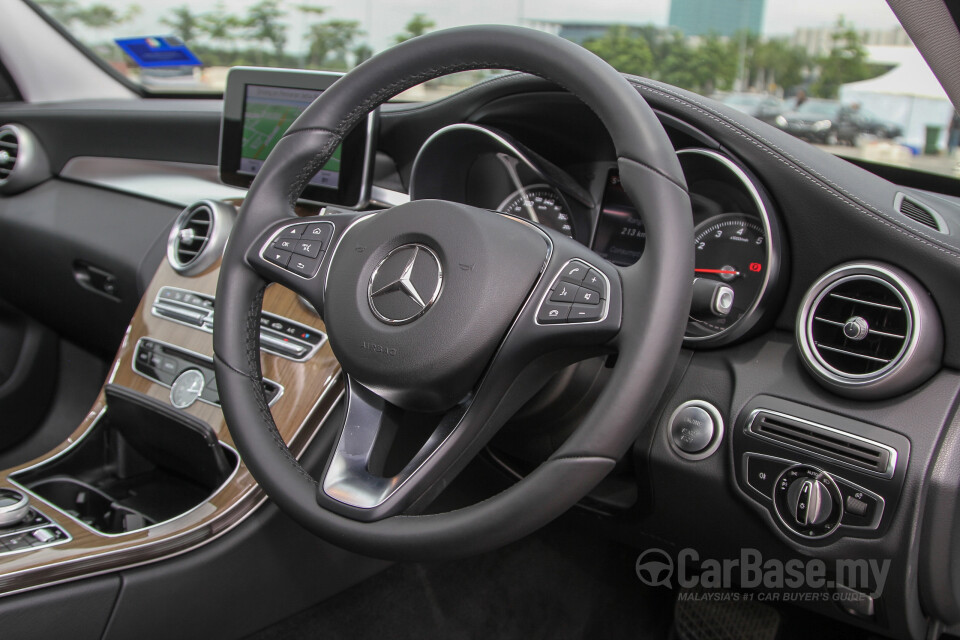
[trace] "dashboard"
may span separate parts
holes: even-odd
[[[953,196],[891,182],[706,99],[648,81],[633,81],[657,112],[678,154],[693,205],[694,295],[680,358],[657,413],[617,472],[583,504],[619,537],[641,547],[696,548],[702,557],[731,558],[744,548],[759,549],[767,558],[836,560],[865,557],[890,561],[886,585],[832,584],[857,592],[849,607],[824,598],[804,605],[821,613],[895,637],[922,637],[925,612],[959,623],[960,582],[950,567],[957,557],[950,536],[960,532],[958,492],[955,409],[960,392],[960,333],[950,319],[960,312],[955,283],[960,282],[960,202]],[[0,228],[21,240],[0,256],[0,295],[67,337],[111,358],[120,344],[112,371],[157,400],[168,404],[179,371],[164,371],[164,357],[182,368],[209,372],[211,311],[222,238],[211,240],[212,260],[191,271],[191,239],[198,235],[198,200],[223,221],[233,216],[245,193],[238,183],[222,184],[224,147],[220,140],[249,92],[228,92],[227,103],[171,100],[133,106],[119,102],[0,107],[0,122],[26,130],[43,153],[27,182],[0,197]],[[385,104],[337,178],[338,198],[323,198],[332,175],[297,206],[297,215],[313,216],[349,206],[372,211],[413,200],[445,199],[531,220],[577,241],[618,266],[635,263],[645,249],[642,203],[630,203],[621,187],[612,141],[586,107],[546,81],[511,73],[431,104]],[[295,422],[283,435],[303,447],[341,389],[320,318],[288,292],[273,291],[261,333],[274,341],[263,356],[276,411]],[[553,449],[596,397],[608,376],[607,361],[584,362],[549,381],[488,452],[505,474],[522,475]],[[188,410],[216,424],[219,440],[229,441],[215,397],[200,384]],[[254,489],[240,462],[233,492],[252,505]],[[94,534],[57,521],[89,548]],[[40,291],[18,275],[27,268],[49,286]],[[131,533],[131,546],[151,536],[147,528]],[[189,385],[176,395],[182,404],[192,396]],[[72,553],[67,543],[56,545],[61,558]],[[272,87],[269,76],[247,84]],[[320,404],[314,381],[325,380]],[[814,493],[816,508],[799,508]],[[82,427],[93,429],[96,413]]]

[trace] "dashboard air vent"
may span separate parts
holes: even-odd
[[[902,193],[897,195],[896,207],[901,214],[913,220],[918,223],[941,232],[942,230],[936,216],[930,208],[925,205],[907,197]]]
[[[912,328],[912,318],[905,302],[897,291],[888,283],[877,278],[860,276],[840,281],[828,288],[812,311],[811,333],[814,347],[820,359],[836,371],[849,376],[861,376],[874,374],[896,362],[903,352]]]
[[[186,275],[196,274],[214,264],[220,257],[235,216],[235,210],[230,205],[206,200],[197,202],[181,212],[174,224],[168,239],[167,252],[168,261],[175,270]]]
[[[19,138],[16,132],[12,127],[7,126],[5,127],[0,127],[0,182],[4,182],[9,178],[13,171],[18,157],[20,145]]]
[[[864,470],[883,475],[891,475],[895,466],[896,453],[890,448],[839,430],[781,414],[758,410],[754,415],[748,429],[754,434],[796,449]]]
[[[50,177],[49,162],[39,142],[32,132],[21,125],[6,124],[0,127],[0,194],[13,194],[29,189]]]
[[[174,254],[177,262],[184,268],[189,267],[198,257],[207,244],[212,230],[213,216],[212,212],[208,207],[201,205],[193,208],[180,224],[175,241]]]
[[[807,367],[831,388],[847,391],[846,395],[882,397],[884,392],[903,391],[926,379],[939,365],[942,354],[942,334],[933,303],[920,285],[911,277],[895,268],[871,263],[846,264],[822,276],[806,295],[801,309],[797,330],[801,351]]]

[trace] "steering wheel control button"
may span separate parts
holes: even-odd
[[[591,269],[587,274],[582,283],[583,285],[600,293],[602,298],[606,298],[606,292],[605,281],[602,275],[595,269]]]
[[[272,244],[272,248],[290,252],[293,252],[297,244],[297,239],[282,237]]]
[[[600,301],[600,292],[584,287],[579,287],[574,298],[574,302],[589,305],[599,305]]]
[[[321,242],[314,240],[301,239],[301,240],[296,241],[293,251],[296,255],[305,256],[311,258],[316,258],[319,256],[322,246]]]
[[[806,465],[798,465],[789,468],[780,474],[774,489],[774,507],[779,520],[790,530],[803,537],[813,539],[822,538],[834,532],[843,518],[843,499],[835,480],[822,470]]]
[[[599,304],[573,304],[568,317],[568,322],[586,322],[595,321],[601,319],[603,310]]]
[[[302,236],[305,226],[299,225],[293,225],[283,229],[280,233],[280,237],[298,239]]]
[[[267,261],[279,266],[286,267],[289,262],[292,255],[292,252],[271,248],[265,252],[264,256]]]
[[[745,471],[747,484],[768,500],[772,499],[775,482],[784,469],[796,464],[790,461],[773,458],[757,454],[746,454]]]
[[[308,239],[319,241],[324,247],[329,242],[333,230],[331,224],[327,223],[319,223],[307,226],[304,231],[303,236],[304,239],[310,238]]]
[[[701,460],[713,454],[719,447],[723,433],[723,420],[718,410],[710,403],[699,400],[691,400],[682,404],[673,411],[668,423],[668,441],[675,452],[682,457],[692,460]]]
[[[554,324],[566,322],[570,313],[572,304],[566,303],[555,303],[547,301],[542,304],[538,313],[538,321],[543,324]]]
[[[306,277],[311,278],[316,275],[320,262],[320,257],[310,258],[299,255],[295,255],[291,257],[288,267],[293,272]]]
[[[559,278],[571,282],[579,284],[587,275],[590,269],[585,264],[578,261],[573,261],[562,269]]]
[[[573,302],[580,287],[561,281],[557,285],[550,297],[550,302]]]

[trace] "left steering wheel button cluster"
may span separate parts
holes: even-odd
[[[597,269],[580,260],[571,260],[564,265],[552,284],[549,295],[541,304],[537,316],[537,321],[541,324],[555,324],[599,321],[603,318],[608,294],[607,281]]]
[[[318,223],[299,223],[286,226],[274,234],[269,245],[261,255],[266,261],[306,278],[313,278],[318,271],[333,232],[333,224],[328,221]]]

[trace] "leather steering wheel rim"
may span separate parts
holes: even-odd
[[[443,30],[407,41],[357,67],[321,95],[290,128],[263,165],[244,202],[223,258],[217,292],[217,319],[214,336],[216,374],[225,419],[246,466],[279,507],[313,533],[340,546],[367,555],[395,559],[433,559],[467,555],[496,548],[536,530],[575,504],[609,473],[652,416],[679,352],[690,302],[693,267],[692,214],[686,186],[675,151],[651,108],[619,73],[587,50],[555,36],[517,27],[485,26]],[[259,319],[267,279],[250,264],[249,248],[258,242],[267,226],[295,221],[293,206],[312,175],[325,163],[346,134],[374,108],[407,88],[453,72],[488,68],[521,71],[550,80],[581,99],[598,116],[612,136],[623,186],[641,213],[647,235],[645,253],[634,266],[619,268],[606,264],[618,278],[622,294],[619,331],[608,343],[619,355],[606,389],[578,428],[552,456],[516,485],[482,502],[450,512],[430,515],[396,515],[364,523],[318,505],[318,483],[296,461],[279,436],[260,384]]]

